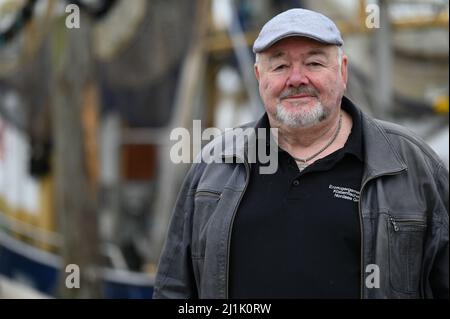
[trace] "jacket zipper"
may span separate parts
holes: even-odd
[[[220,192],[208,191],[199,191],[195,193],[195,197],[200,196],[205,196],[214,197],[218,199],[219,199],[223,196],[222,195]]]
[[[226,268],[226,285],[225,298],[227,299],[229,298],[228,293],[229,295],[229,270],[230,266],[229,265],[230,255],[231,235],[234,221],[237,210],[244,195],[247,187],[249,183],[250,168],[246,160],[243,160],[246,172],[246,178],[244,188],[236,205],[233,212],[228,233],[227,249]]]
[[[389,215],[389,220],[393,227],[395,232],[399,231],[399,228],[396,221],[393,216]]]
[[[364,299],[365,276],[364,261],[364,229],[361,206],[361,202],[363,198],[363,191],[368,182],[376,179],[382,176],[389,176],[396,175],[400,173],[406,169],[404,167],[403,169],[389,173],[382,174],[373,176],[365,180],[362,185],[360,191],[360,199],[358,202],[358,207],[360,226],[360,282],[360,299]]]
[[[400,229],[400,227],[398,223],[403,223],[408,222],[406,223],[417,225],[415,226],[425,227],[424,221],[417,219],[411,219],[395,218],[394,216],[390,215],[389,216],[389,220],[392,226],[393,226],[394,232],[398,232]]]

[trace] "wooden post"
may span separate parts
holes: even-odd
[[[55,21],[52,31],[52,104],[51,108],[53,125],[55,182],[55,204],[59,225],[59,230],[63,238],[62,256],[64,261],[61,271],[59,290],[60,297],[67,298],[96,298],[101,297],[101,291],[97,268],[99,264],[99,249],[96,190],[89,173],[92,165],[88,165],[85,127],[82,122],[83,102],[89,100],[88,93],[94,82],[94,68],[91,44],[91,28],[89,19],[82,14],[80,29],[70,29],[66,27],[64,17]],[[72,273],[66,273],[66,265],[74,264],[78,266],[80,271],[80,288],[67,288],[65,279]]]
[[[206,59],[205,40],[208,27],[210,4],[210,0],[196,0],[196,23],[190,47],[183,63],[175,100],[175,108],[173,117],[168,129],[172,129],[178,127],[191,128],[197,99],[201,88],[200,84],[202,78],[205,74],[206,66]],[[173,164],[170,158],[170,145],[160,147],[159,154],[160,171],[158,183],[159,187],[157,200],[155,204],[155,210],[150,240],[151,246],[151,262],[155,265],[157,264],[163,247],[165,238],[167,233],[167,229],[177,194],[178,187],[187,170],[187,164]]]

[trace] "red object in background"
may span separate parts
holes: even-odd
[[[122,177],[127,180],[137,180],[141,181],[154,179],[155,175],[156,166],[157,160],[157,154],[156,147],[153,145],[144,144],[146,145],[136,145],[122,145]]]

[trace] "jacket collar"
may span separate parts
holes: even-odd
[[[364,145],[364,153],[365,171],[363,180],[372,177],[388,174],[392,174],[400,172],[407,169],[407,165],[401,158],[384,130],[379,123],[364,113],[362,113],[362,126]]]

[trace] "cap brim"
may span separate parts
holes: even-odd
[[[344,44],[342,42],[325,40],[326,39],[321,38],[318,36],[313,34],[296,32],[290,32],[288,33],[284,33],[279,35],[274,38],[269,42],[260,44],[255,43],[253,50],[254,53],[259,53],[267,49],[276,43],[283,39],[291,37],[304,37],[309,38],[322,43],[327,44],[341,46]]]

